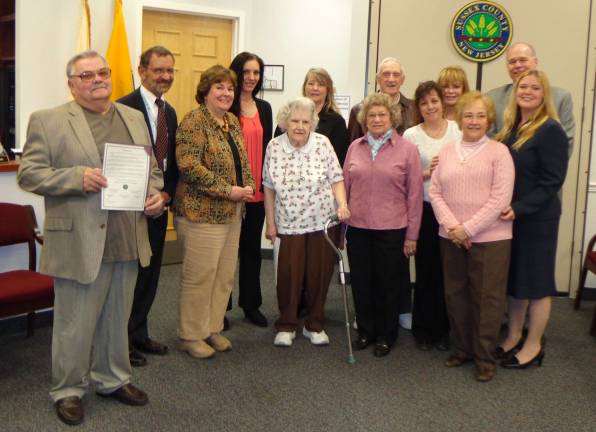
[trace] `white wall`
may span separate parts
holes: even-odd
[[[238,51],[246,50],[256,52],[269,64],[283,64],[285,68],[285,90],[281,92],[265,92],[263,97],[271,103],[275,114],[284,101],[299,94],[305,71],[312,66],[325,67],[332,74],[338,94],[351,94],[353,104],[363,97],[367,38],[368,0],[302,0],[298,2],[291,0],[126,0],[123,5],[133,69],[140,54],[142,11],[144,7],[213,15],[231,15],[240,22],[235,45]],[[32,112],[64,103],[70,99],[65,77],[65,65],[75,52],[81,12],[80,0],[17,0],[16,5],[16,146],[22,147],[26,138],[28,118]],[[105,55],[112,27],[113,0],[89,0],[91,19],[91,47]],[[14,181],[14,172],[0,176],[2,201],[34,204],[41,225],[44,218],[40,197],[20,191]],[[12,264],[11,252],[0,251],[0,271]]]

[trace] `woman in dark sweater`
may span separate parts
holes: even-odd
[[[235,56],[229,68],[234,71],[238,78],[234,100],[230,111],[238,117],[252,173],[256,186],[254,199],[246,203],[246,214],[242,224],[239,246],[239,305],[243,308],[246,318],[254,324],[260,327],[267,327],[267,319],[259,310],[262,303],[260,280],[261,256],[261,236],[265,216],[264,207],[264,198],[261,182],[263,161],[267,144],[272,139],[272,110],[269,103],[256,97],[262,86],[264,63],[260,57],[253,53],[243,52]],[[231,308],[231,299],[227,309]]]
[[[503,211],[502,218],[514,221],[511,263],[509,278],[509,331],[507,337],[497,349],[497,355],[503,357],[502,366],[509,368],[525,368],[535,363],[541,365],[545,353],[540,343],[550,315],[551,297],[557,293],[555,282],[556,250],[561,206],[559,195],[566,174],[568,158],[568,140],[559,122],[553,103],[547,77],[542,71],[533,70],[523,73],[516,81],[504,118],[504,126],[495,139],[509,145],[514,162],[516,174],[512,205]],[[522,333],[526,312],[528,316],[528,337],[523,341]]]
[[[334,99],[334,88],[332,79],[327,71],[323,68],[311,68],[306,74],[302,90],[304,96],[312,100],[315,104],[315,109],[319,117],[319,121],[316,132],[326,136],[330,141],[335,151],[341,166],[343,166],[349,144],[348,139],[348,133],[345,120],[338,112]],[[275,132],[275,136],[281,135],[284,131],[277,127]]]

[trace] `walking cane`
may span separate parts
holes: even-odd
[[[348,297],[346,285],[343,258],[341,251],[336,246],[330,238],[328,234],[328,228],[330,223],[339,221],[336,215],[326,221],[324,228],[324,235],[327,241],[338,257],[339,274],[340,282],[342,286],[345,321],[345,326],[348,345],[348,357],[347,362],[350,364],[355,364],[356,360],[353,354],[350,327],[350,323],[348,305]]]

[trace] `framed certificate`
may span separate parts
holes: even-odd
[[[262,88],[265,90],[284,91],[284,65],[265,65],[264,71],[263,86]]]

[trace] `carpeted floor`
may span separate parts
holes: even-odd
[[[327,303],[327,330],[332,344],[327,347],[314,347],[301,335],[288,350],[272,346],[274,329],[258,329],[244,321],[242,312],[237,307],[227,314],[233,326],[227,334],[235,348],[210,360],[197,360],[176,350],[177,298],[180,265],[163,267],[161,286],[152,312],[150,325],[153,337],[170,345],[171,353],[164,357],[150,357],[148,366],[134,370],[134,383],[148,392],[151,404],[140,408],[124,406],[115,401],[102,399],[91,393],[84,399],[85,423],[77,428],[82,431],[284,431],[524,431],[596,431],[596,339],[587,335],[594,303],[586,301],[579,312],[572,311],[571,299],[555,298],[551,322],[547,334],[546,356],[543,367],[522,371],[499,370],[494,380],[484,384],[475,382],[472,363],[453,370],[444,368],[445,353],[418,351],[409,332],[402,331],[397,345],[388,357],[377,359],[368,351],[356,352],[357,364],[347,363],[340,285],[332,285]],[[33,338],[26,339],[24,333],[3,332],[0,321],[0,428],[1,432],[72,430],[57,419],[48,396],[50,377],[51,327],[39,328]],[[276,316],[276,300],[271,276],[272,262],[265,259],[263,266],[264,305],[262,309],[272,322]]]

